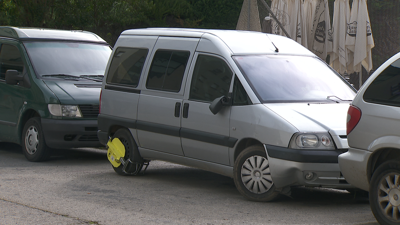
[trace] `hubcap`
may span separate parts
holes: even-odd
[[[262,194],[266,192],[270,189],[273,184],[270,172],[269,163],[267,158],[261,156],[252,156],[247,159],[243,164],[241,170],[241,177],[242,181],[245,186],[250,192],[258,194]]]
[[[393,221],[400,222],[400,197],[399,199],[400,193],[400,173],[390,173],[380,180],[379,188],[378,193],[378,202],[381,210],[384,215],[388,218]]]
[[[39,143],[39,137],[37,128],[33,126],[31,126],[27,129],[25,137],[25,144],[27,152],[32,155],[36,153]]]

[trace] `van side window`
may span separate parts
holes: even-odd
[[[251,105],[252,103],[245,90],[241,83],[237,77],[235,77],[233,89],[233,105]]]
[[[5,75],[7,70],[16,70],[22,74],[23,70],[23,64],[21,56],[19,51],[17,47],[12,45],[4,44],[1,46],[0,55],[0,78],[1,80],[5,80]]]
[[[400,106],[400,59],[399,59],[386,68],[378,77],[376,77],[374,81],[370,84],[368,88],[365,92],[363,97],[366,102],[376,103],[380,104],[396,106]]]
[[[146,84],[147,89],[159,90],[173,92],[179,92],[181,88],[182,81],[187,64],[190,55],[190,51],[180,51],[162,50],[158,50],[155,54],[149,72]]]
[[[109,73],[107,79],[107,83],[112,84],[129,85],[127,86],[137,87],[142,71],[148,53],[148,49],[127,48],[123,47],[119,47],[116,51],[114,55],[110,66]]]
[[[190,92],[189,97],[190,100],[197,100],[201,101],[210,102],[219,97],[228,95],[230,85],[233,74],[226,62],[220,58],[208,55],[199,55],[196,62],[194,70],[192,79]]]

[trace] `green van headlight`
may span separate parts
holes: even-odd
[[[48,108],[51,114],[55,116],[70,117],[82,117],[82,115],[78,106],[72,105],[68,105],[52,104],[48,104]]]

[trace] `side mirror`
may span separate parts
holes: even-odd
[[[211,112],[215,115],[216,114],[221,110],[223,106],[229,106],[230,104],[230,98],[223,96],[222,96],[213,100],[210,104],[209,108]]]
[[[5,76],[5,78],[6,84],[15,85],[19,83],[19,82],[23,80],[23,76],[16,70],[7,70]]]

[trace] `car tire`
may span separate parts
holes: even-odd
[[[369,197],[371,209],[375,217],[380,224],[400,224],[400,161],[392,160],[381,164],[373,174],[370,184],[370,192]]]
[[[236,187],[240,193],[248,199],[254,201],[272,201],[276,199],[279,195],[272,180],[270,173],[269,162],[265,150],[262,146],[250,146],[240,153],[235,162],[234,167],[234,182]]]
[[[28,161],[35,162],[43,161],[47,160],[50,156],[50,148],[46,145],[44,136],[39,117],[33,117],[28,120],[25,124],[23,129],[22,138],[22,149],[24,154]]]
[[[130,131],[124,128],[122,129],[117,130],[113,136],[113,138],[118,138],[124,146],[125,148],[125,154],[124,159],[126,160],[130,159],[133,162],[139,163],[137,164],[133,164],[128,168],[127,168],[125,173],[123,170],[123,165],[121,164],[120,166],[116,167],[112,166],[115,172],[120,175],[124,176],[133,175],[137,175],[142,170],[143,166],[143,158],[140,156],[136,142],[134,140],[131,135]]]

